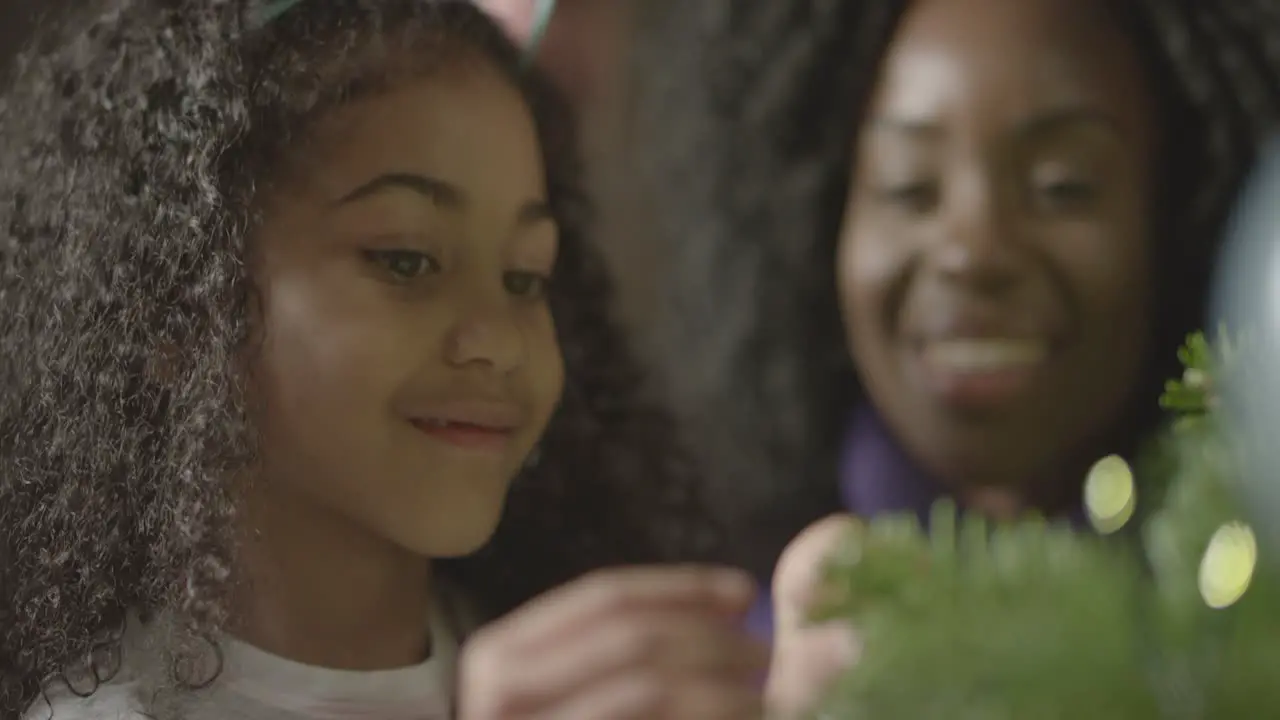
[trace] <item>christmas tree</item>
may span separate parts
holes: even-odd
[[[937,505],[927,536],[913,517],[876,518],[846,544],[830,562],[816,619],[844,618],[857,627],[865,643],[861,661],[836,686],[815,717],[887,720],[1177,720],[1280,717],[1280,683],[1274,679],[1280,659],[1280,575],[1259,561],[1259,543],[1247,519],[1240,484],[1247,475],[1248,448],[1221,411],[1220,389],[1241,372],[1240,349],[1221,336],[1212,344],[1195,334],[1180,352],[1185,371],[1181,379],[1169,383],[1161,402],[1171,414],[1169,426],[1134,471],[1118,456],[1099,460],[1086,480],[1085,501],[1097,533],[1081,533],[1040,521],[1000,527],[973,516],[958,517],[953,505]]]

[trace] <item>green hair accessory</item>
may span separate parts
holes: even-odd
[[[249,22],[252,27],[260,28],[272,22],[298,4],[303,0],[273,0],[256,7],[250,12]]]
[[[523,61],[526,67],[531,66],[536,59],[539,49],[545,39],[557,6],[556,0],[535,0],[535,5],[533,21],[524,52]]]

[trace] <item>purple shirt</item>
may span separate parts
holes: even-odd
[[[936,501],[946,496],[942,486],[921,469],[894,438],[870,406],[865,404],[853,416],[843,443],[838,468],[838,481],[843,510],[864,518],[871,518],[882,514],[912,512],[916,514],[924,528],[928,529],[931,508]],[[760,637],[771,637],[773,632],[773,609],[770,593],[765,593],[748,614],[747,625],[751,632]],[[1083,522],[1083,513],[1073,513],[1072,522]]]

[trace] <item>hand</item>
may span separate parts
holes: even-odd
[[[814,602],[823,564],[847,533],[852,532],[855,520],[849,516],[832,516],[810,526],[792,541],[784,551],[775,570],[773,588],[775,620],[774,652],[766,693],[771,716],[784,719],[796,718],[811,710],[838,675],[856,662],[859,646],[853,628],[839,621],[812,626],[805,621]]]
[[[767,651],[744,632],[741,621],[755,593],[749,578],[737,572],[694,567],[636,568],[601,572],[546,594],[477,633],[463,650],[460,671],[461,720],[748,720],[763,716],[761,681],[767,666]]]

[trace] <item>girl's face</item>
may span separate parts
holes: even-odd
[[[533,450],[561,394],[564,369],[545,292],[557,255],[558,230],[549,210],[542,155],[531,116],[517,90],[485,63],[470,61],[340,109],[321,121],[276,188],[268,189],[254,267],[261,296],[263,343],[254,371],[262,416],[264,480],[258,486],[270,501],[251,504],[251,511],[270,515],[254,520],[279,528],[325,523],[390,541],[420,556],[453,556],[471,552],[486,541],[497,524],[509,485]]]
[[[1137,55],[1098,4],[1080,0],[916,0],[889,49],[872,103],[859,133],[854,174],[839,251],[838,280],[850,349],[871,399],[912,454],[953,488],[1022,487],[1033,495],[1079,471],[1125,411],[1147,350],[1150,296],[1148,215],[1155,122]]]

